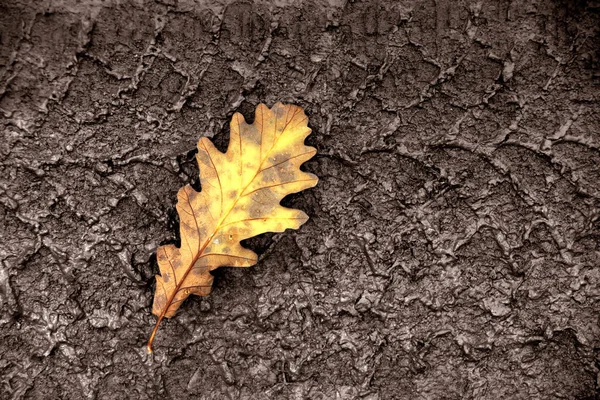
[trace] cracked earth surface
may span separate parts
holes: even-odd
[[[0,399],[597,399],[600,364],[600,34],[599,1],[308,1],[204,2],[182,1],[12,1],[0,4]],[[319,186],[284,200],[312,217],[300,230],[259,236],[246,244],[261,256],[252,269],[217,269],[212,295],[187,299],[175,318],[162,323],[153,358],[145,354],[145,344],[156,318],[151,313],[157,245],[177,241],[176,191],[185,184],[199,184],[194,149],[199,136],[211,137],[222,150],[228,143],[228,120],[238,111],[251,121],[256,104],[294,103],[306,109],[313,132],[308,141],[319,153],[305,167],[320,177]]]

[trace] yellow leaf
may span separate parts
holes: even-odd
[[[256,108],[254,124],[247,124],[240,113],[233,114],[230,126],[230,142],[226,153],[219,152],[208,138],[201,138],[198,144],[197,160],[199,165],[202,190],[198,192],[188,185],[179,190],[177,208],[180,219],[181,248],[171,245],[161,246],[156,252],[161,275],[157,275],[153,311],[158,320],[148,343],[148,351],[152,353],[152,343],[162,319],[174,316],[181,303],[191,294],[205,296],[210,293],[213,279],[210,271],[223,266],[248,267],[257,263],[257,255],[252,251],[241,246],[240,241],[267,232],[281,232],[288,228],[298,229],[309,217],[302,211],[281,206],[280,201],[287,195],[315,186],[318,180],[315,175],[301,171],[299,166],[317,153],[315,148],[304,145],[304,140],[312,130],[307,126],[308,118],[300,107],[276,103],[271,110],[262,103]]]

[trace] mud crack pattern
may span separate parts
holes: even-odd
[[[483,399],[594,399],[598,397],[600,266],[600,73],[599,1],[298,1],[214,2],[172,1],[14,1],[0,4],[0,398],[5,399]],[[176,316],[161,327],[166,338],[152,360],[143,347],[156,318],[151,313],[157,246],[177,241],[176,192],[184,184],[198,185],[194,149],[199,136],[210,137],[224,150],[229,136],[227,122],[236,110],[249,118],[258,103],[274,104],[279,101],[304,107],[313,131],[308,143],[319,151],[305,168],[320,177],[319,187],[288,198],[287,204],[306,211],[312,219],[298,231],[259,237],[246,244],[261,256],[252,270],[219,269],[211,297],[189,299]]]

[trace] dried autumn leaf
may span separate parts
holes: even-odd
[[[171,245],[161,246],[157,251],[157,258],[161,274],[156,276],[156,288],[152,313],[159,317],[148,343],[148,351],[152,353],[152,344],[161,320],[174,316],[181,303],[191,294],[205,296],[210,293],[213,279],[210,271],[223,266],[248,267],[257,263],[257,255],[252,251],[241,246],[240,241],[267,232],[281,232],[288,228],[297,229],[309,218],[303,211],[283,207],[278,203],[287,195],[315,186],[318,180],[315,175],[301,171],[299,167],[316,153],[316,149],[303,144],[311,130],[307,125],[308,119],[300,107],[278,103],[270,109],[261,103],[256,109],[254,123],[249,125],[239,113],[233,115],[230,126],[230,140],[227,152],[221,154],[207,138],[201,138],[198,144],[197,160],[199,165],[202,190],[198,192],[188,185],[179,190],[177,208],[180,219],[181,248]]]

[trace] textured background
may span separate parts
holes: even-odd
[[[600,364],[600,3],[596,1],[452,1],[292,2],[94,1],[3,1],[0,10],[0,399],[597,399]],[[314,132],[308,140],[320,153],[305,166],[321,178],[318,187],[286,199],[286,204],[305,210],[312,219],[299,230],[255,238],[247,244],[262,256],[253,269],[221,268],[211,297],[190,299],[159,331],[154,359],[143,348],[156,319],[151,313],[157,245],[177,240],[176,190],[199,179],[193,153],[199,136],[209,136],[224,150],[228,140],[228,119],[238,110],[250,121],[257,103],[291,102],[305,108]]]

